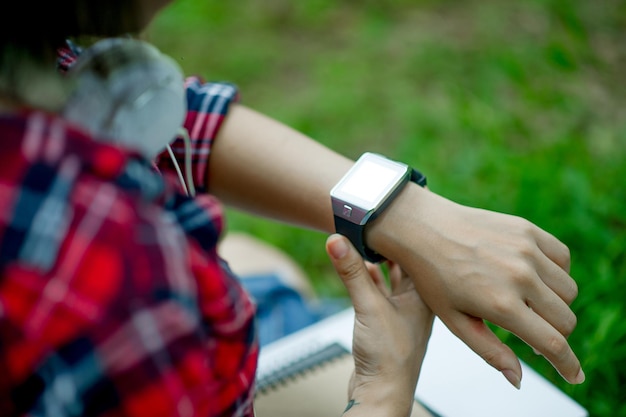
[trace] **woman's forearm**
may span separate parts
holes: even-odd
[[[231,108],[212,149],[208,186],[211,193],[220,198],[225,204],[265,217],[311,229],[332,233],[335,229],[330,194],[332,188],[355,162],[339,154],[301,133],[256,111],[236,103]],[[405,253],[401,240],[406,238],[401,231],[408,226],[414,229],[420,228],[419,216],[412,211],[418,210],[418,202],[431,193],[414,184],[409,184],[396,200],[408,200],[409,209],[415,217],[409,225],[402,223],[402,210],[395,210],[394,206],[404,207],[394,201],[383,217],[366,228],[366,241],[369,247],[399,262],[404,257],[413,257],[415,253]],[[420,230],[412,230],[418,236]]]
[[[212,150],[209,177],[209,187],[211,192],[227,204],[266,217],[312,229],[328,232],[334,231],[333,215],[329,194],[330,190],[354,162],[327,148],[297,131],[242,105],[233,105],[226,119]]]

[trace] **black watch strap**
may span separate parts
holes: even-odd
[[[334,216],[336,232],[348,238],[365,260],[374,263],[378,263],[386,260],[383,256],[368,248],[365,242],[365,225],[358,225],[338,216]],[[413,169],[410,177],[410,181],[415,183],[422,187],[427,186],[427,181],[426,176],[416,169]],[[368,221],[373,221],[375,217],[371,217]]]
[[[420,186],[423,187],[427,186],[427,179],[425,175],[419,171],[413,168],[411,174],[410,181],[415,183]]]
[[[336,232],[348,238],[353,245],[355,247],[365,260],[374,263],[378,263],[386,260],[383,256],[369,249],[366,245],[364,239],[364,226],[358,225],[338,216],[334,216],[335,224],[335,228]]]

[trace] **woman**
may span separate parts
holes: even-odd
[[[253,306],[215,252],[223,219],[216,199],[267,216],[328,232],[335,230],[329,192],[354,163],[268,117],[235,103],[236,93],[217,93],[221,106],[211,119],[191,105],[184,123],[191,135],[197,198],[184,196],[161,154],[157,159],[164,178],[157,177],[150,162],[128,147],[103,143],[68,115],[68,102],[72,96],[72,78],[59,75],[54,68],[56,47],[72,36],[114,36],[139,32],[168,1],[162,0],[113,1],[75,0],[52,4],[17,2],[1,18],[0,134],[5,145],[0,172],[3,185],[0,258],[1,358],[8,377],[1,388],[2,406],[13,414],[161,414],[244,415],[252,413],[251,392],[257,349],[254,339]],[[517,334],[550,360],[568,382],[579,383],[585,379],[578,360],[566,342],[577,321],[568,306],[576,296],[576,285],[569,275],[568,249],[551,235],[522,219],[461,206],[409,182],[378,218],[366,226],[365,245],[405,270],[422,299],[465,342],[518,387],[522,371],[516,356],[491,333],[481,319],[488,320]],[[368,335],[354,335],[364,352],[361,363],[378,363],[405,376],[390,386],[381,374],[352,387],[351,413],[368,413],[368,399],[390,390],[406,403],[420,368],[392,365],[369,349]],[[419,330],[417,336],[397,342],[416,344],[404,360],[420,363],[430,315],[416,294],[412,301],[417,310],[389,309],[385,315],[403,317]],[[346,284],[366,280],[364,267],[340,237],[329,240],[329,252]],[[187,81],[187,100],[207,96],[208,90],[198,79]],[[405,329],[386,329],[389,350]],[[407,409],[393,410],[394,396],[379,406],[389,407],[387,415],[403,415]],[[350,293],[356,306],[370,304],[359,301],[379,293]],[[365,321],[378,313],[364,309]],[[29,22],[9,31],[19,19]]]

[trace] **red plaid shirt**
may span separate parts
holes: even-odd
[[[26,112],[18,116],[0,117],[0,137],[4,148],[0,156],[0,415],[20,416],[69,416],[84,415],[115,416],[251,416],[254,379],[258,350],[255,336],[253,303],[217,255],[216,247],[223,225],[221,206],[207,193],[192,199],[180,193],[178,184],[165,163],[159,164],[164,174],[158,176],[149,160],[113,146],[94,141],[58,118],[39,112]],[[228,84],[205,84],[195,77],[187,81],[190,112],[185,124],[193,139],[196,185],[204,189],[209,150],[230,101],[236,97],[236,90]]]

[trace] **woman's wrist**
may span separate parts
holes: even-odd
[[[350,390],[348,404],[343,414],[344,417],[356,417],[360,416],[377,417],[407,417],[411,414],[411,410],[414,402],[414,389],[411,390],[406,387],[399,387],[396,380],[395,382],[376,381],[368,384],[357,384],[354,388]]]
[[[399,262],[405,256],[411,256],[416,253],[414,245],[406,241],[407,236],[420,236],[428,218],[424,209],[428,199],[432,199],[433,193],[413,183],[408,183],[389,206],[373,221],[366,226],[365,237],[368,247],[389,259]],[[408,253],[406,248],[413,248],[412,252]]]

